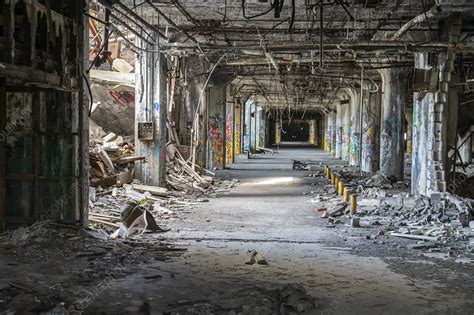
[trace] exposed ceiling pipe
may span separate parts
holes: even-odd
[[[411,27],[424,21],[428,18],[436,16],[441,14],[442,12],[441,7],[435,4],[432,8],[427,11],[420,14],[415,17],[402,26],[399,31],[398,31],[389,39],[392,41],[398,40],[402,35],[408,31]]]
[[[137,20],[143,25],[147,27],[148,29],[152,30],[161,37],[166,40],[169,40],[169,38],[164,34],[159,31],[160,30],[156,28],[149,23],[136,13],[125,5],[119,1],[113,3],[119,6],[119,7],[132,16]]]
[[[198,43],[198,41],[186,31],[180,27],[175,23],[167,16],[157,7],[149,0],[145,0],[147,4],[151,7],[161,16],[171,25],[187,36],[192,42],[197,43]]]

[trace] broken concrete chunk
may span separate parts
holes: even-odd
[[[268,263],[265,259],[261,254],[254,250],[249,250],[247,259],[244,264],[251,265],[256,263],[262,265],[267,265]]]
[[[338,216],[342,215],[347,206],[346,204],[340,204],[342,205],[338,205],[326,211],[327,216],[331,217],[332,216]]]

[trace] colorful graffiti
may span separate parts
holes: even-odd
[[[350,165],[351,165],[355,166],[359,164],[360,142],[359,144],[360,138],[360,133],[358,132],[352,132],[351,136],[350,147]]]
[[[370,127],[363,136],[362,147],[362,157],[361,166],[363,171],[368,172],[373,172],[375,168],[376,156],[375,157],[376,141],[376,131],[375,127]]]
[[[241,152],[241,134],[242,130],[241,125],[242,120],[241,119],[241,105],[237,104],[235,108],[235,112],[234,131],[234,154],[240,154]]]
[[[224,137],[223,133],[224,121],[221,115],[217,114],[209,117],[209,126],[210,146],[210,150],[212,165],[213,168],[223,168],[224,164]]]
[[[227,111],[226,118],[226,165],[231,165],[234,161],[234,118],[232,106],[231,107],[231,112]]]

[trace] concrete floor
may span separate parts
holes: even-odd
[[[203,311],[189,312],[194,306],[219,305],[221,310],[233,308],[246,304],[249,310],[246,314],[268,314],[257,307],[263,303],[262,292],[273,288],[277,285],[294,284],[302,285],[318,300],[319,307],[315,314],[473,314],[474,270],[471,263],[461,263],[443,253],[429,255],[406,247],[411,241],[384,236],[375,240],[367,240],[366,236],[378,232],[370,229],[354,229],[339,223],[335,228],[326,228],[326,221],[314,212],[314,206],[307,201],[312,197],[303,193],[328,184],[324,178],[308,177],[309,171],[292,171],[292,159],[311,161],[315,166],[320,163],[341,164],[314,148],[286,148],[273,155],[259,155],[250,160],[241,160],[229,169],[218,173],[220,177],[239,178],[242,183],[228,194],[191,206],[189,210],[177,212],[177,217],[160,223],[171,229],[168,233],[148,235],[153,239],[170,242],[188,250],[163,261],[154,251],[140,252],[146,259],[129,252],[126,256],[128,263],[116,264],[113,260],[93,261],[88,256],[61,261],[61,257],[37,262],[28,257],[19,260],[11,251],[0,257],[0,278],[4,277],[5,281],[18,281],[19,277],[26,276],[20,283],[44,283],[64,301],[69,293],[71,300],[75,300],[85,283],[88,296],[85,314],[160,314],[167,309],[170,314],[209,314]],[[248,250],[256,250],[266,258],[268,265],[244,265]],[[77,282],[74,273],[86,268],[96,281]],[[108,270],[120,270],[120,275],[106,282],[98,281]],[[55,249],[52,244],[45,254],[49,255]],[[219,310],[218,314],[237,314]],[[189,311],[175,311],[184,307]]]
[[[348,228],[327,229],[324,220],[317,215],[303,192],[311,190],[312,185],[326,185],[323,179],[308,178],[308,171],[292,171],[292,159],[310,161],[314,164],[325,163],[342,164],[329,158],[324,152],[313,149],[286,148],[273,155],[259,155],[254,159],[241,161],[218,175],[222,177],[239,178],[242,183],[227,196],[213,199],[183,215],[182,219],[167,223],[173,230],[159,237],[169,240],[173,239],[189,248],[188,252],[167,267],[169,272],[176,272],[175,281],[168,283],[167,291],[172,293],[172,297],[163,296],[164,300],[178,298],[184,300],[221,299],[239,287],[270,286],[276,283],[296,283],[302,285],[319,300],[320,306],[318,313],[344,314],[398,314],[404,312],[420,314],[437,313],[473,313],[474,305],[470,296],[474,289],[472,264],[464,265],[443,259],[424,256],[417,252],[410,251],[398,240],[381,243],[365,240],[365,233],[372,233]],[[244,264],[248,250],[257,250],[268,260],[269,266],[254,265],[250,266]]]

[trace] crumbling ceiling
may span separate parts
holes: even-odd
[[[181,56],[198,55],[212,63],[222,58],[215,72],[235,76],[234,84],[245,87],[237,92],[256,94],[266,105],[279,106],[292,106],[290,100],[299,100],[293,103],[326,107],[341,88],[360,86],[361,71],[365,72],[365,81],[380,81],[379,69],[413,66],[413,53],[422,51],[433,52],[445,50],[453,44],[440,40],[438,33],[438,20],[451,14],[463,14],[463,40],[453,48],[463,52],[467,61],[473,49],[474,14],[471,1],[463,0],[414,1],[410,0],[385,1],[381,0],[361,1],[324,0],[322,7],[317,0],[294,1],[246,0],[204,1],[192,0],[101,0],[113,13],[113,19],[122,21],[117,25],[127,24],[150,43],[159,43],[160,49],[170,55]],[[133,23],[128,17],[140,16]],[[280,1],[284,5],[278,10]]]

